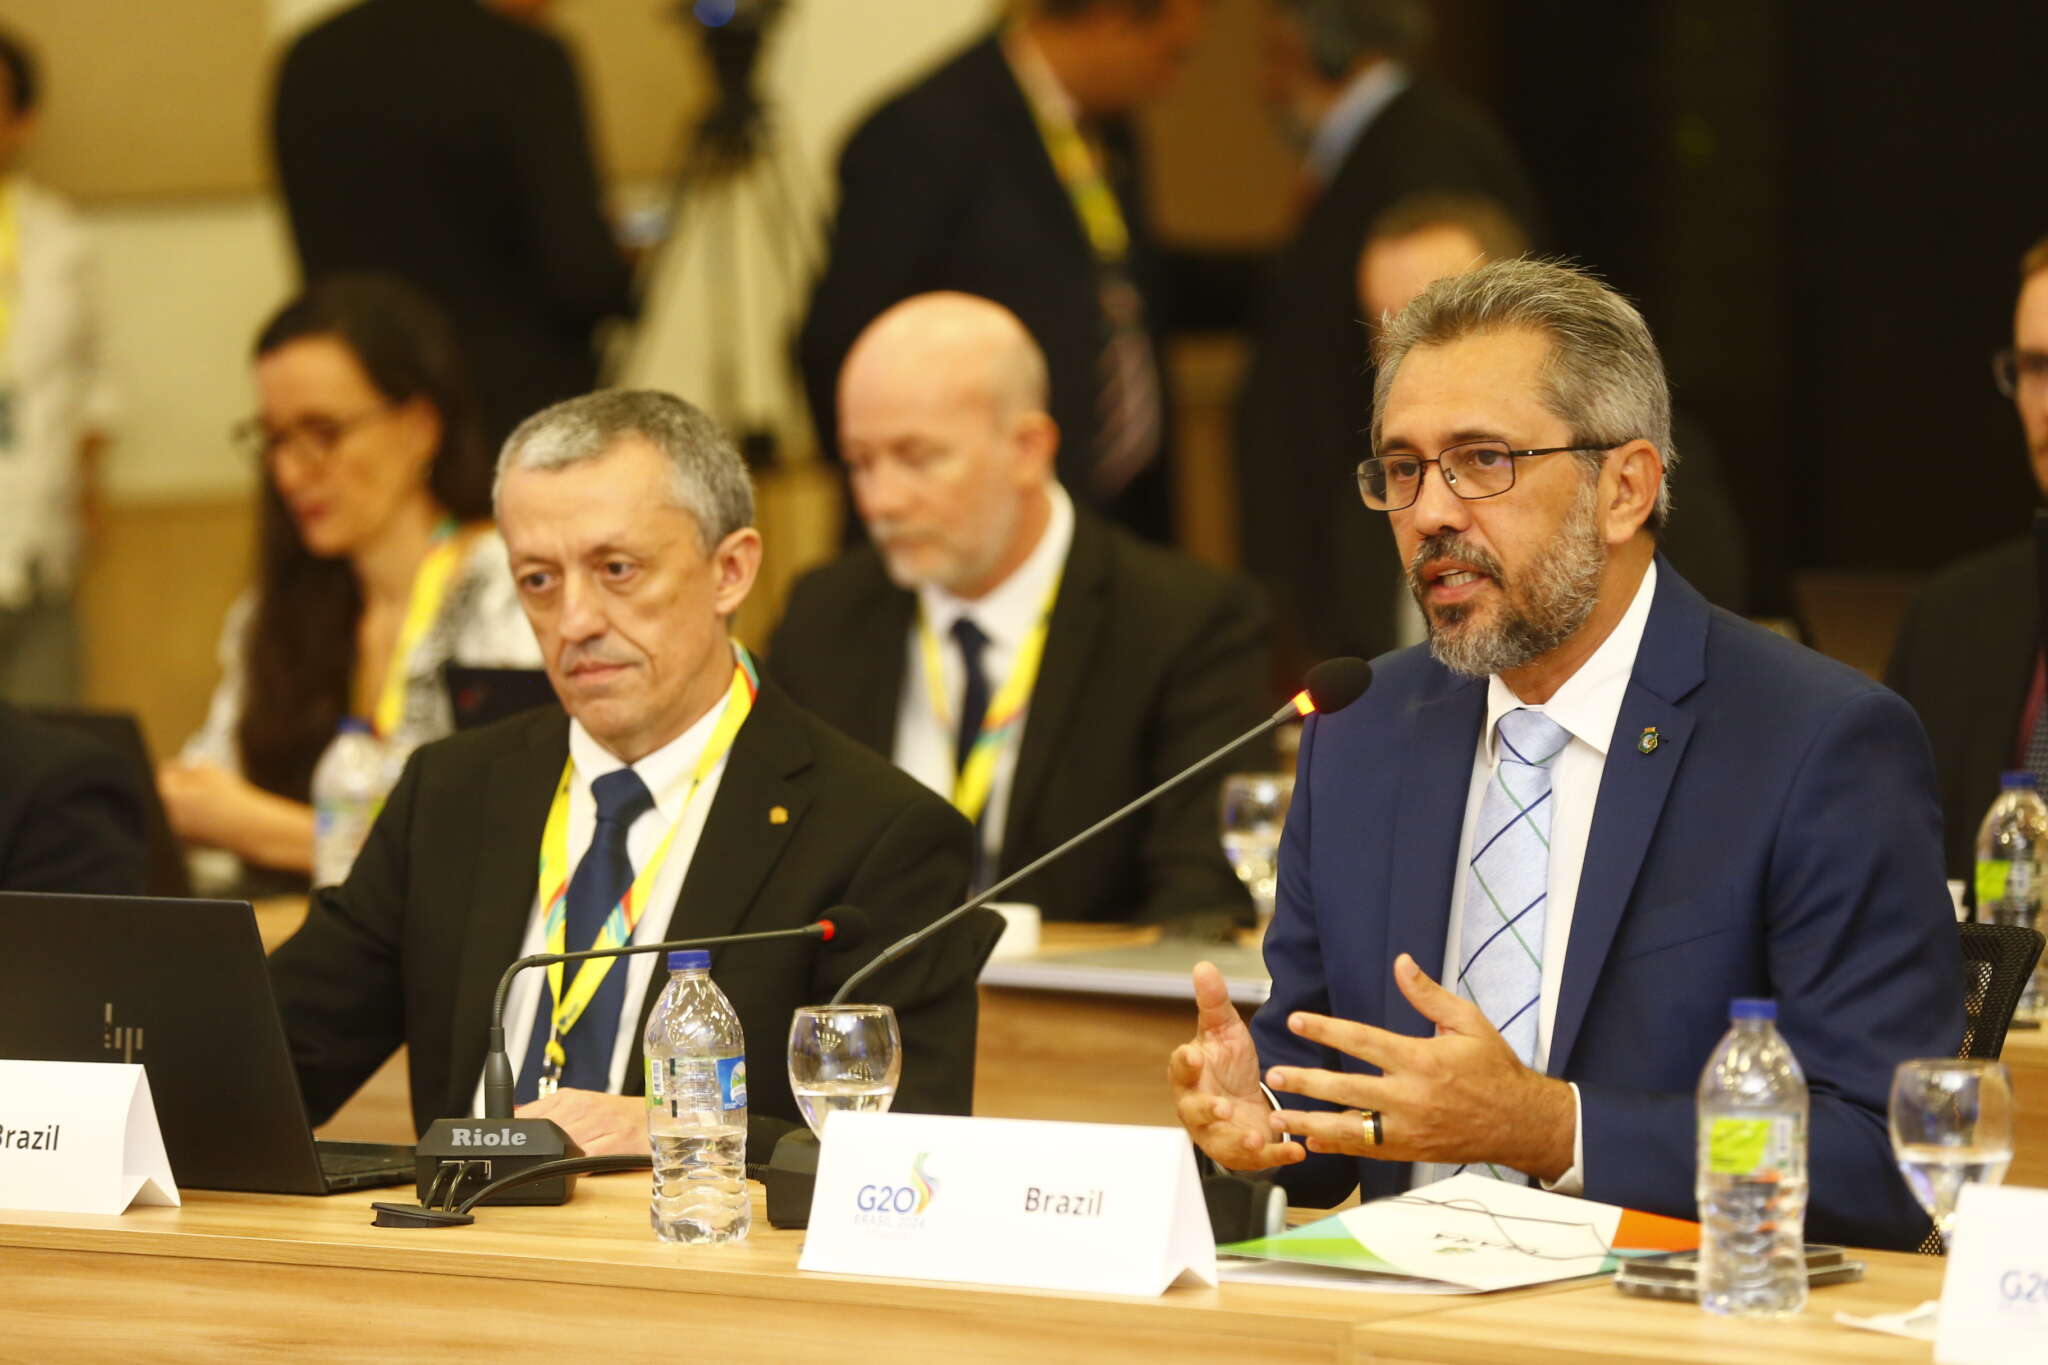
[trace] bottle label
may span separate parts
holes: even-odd
[[[670,1099],[682,1100],[692,1098],[687,1078],[678,1073],[675,1059],[663,1061],[648,1058],[645,1063],[645,1096],[648,1109],[657,1109],[665,1106]],[[745,1061],[744,1056],[718,1059],[714,1063],[718,1105],[724,1109],[746,1108],[748,1104]]]
[[[1981,860],[1976,863],[1976,901],[1980,911],[2005,898],[2008,880],[2012,865],[2009,860]]]
[[[1723,1117],[1712,1119],[1709,1131],[1709,1170],[1712,1174],[1751,1177],[1775,1176],[1783,1172],[1790,1164],[1794,1125],[1787,1120],[1766,1118],[1752,1119]]]
[[[745,1060],[743,1056],[719,1059],[717,1063],[717,1075],[723,1107],[727,1109],[745,1108],[748,1103]]]

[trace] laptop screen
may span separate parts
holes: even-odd
[[[319,1194],[324,1188],[307,1118],[273,996],[253,909],[243,902],[15,893],[0,894],[0,1056],[17,1059],[140,1063],[145,1067],[174,1176],[180,1187]]]

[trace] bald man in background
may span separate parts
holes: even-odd
[[[1046,358],[1016,316],[993,302],[961,293],[932,293],[908,299],[879,316],[855,341],[837,382],[838,429],[855,505],[872,541],[801,580],[772,642],[768,670],[798,701],[950,799],[978,826],[982,855],[977,884],[991,884],[1254,724],[1265,714],[1266,616],[1250,583],[1142,541],[1075,504],[1054,477],[1061,432],[1047,413]],[[1049,918],[1092,921],[1249,921],[1250,902],[1219,851],[1218,774],[1190,784],[1021,884],[1009,898],[1038,905]],[[1271,766],[1270,756],[1249,745],[1242,766]]]

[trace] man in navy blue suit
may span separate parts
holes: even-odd
[[[1197,968],[1198,1033],[1170,1062],[1180,1119],[1210,1156],[1230,1169],[1273,1169],[1298,1204],[1389,1194],[1467,1168],[1611,1203],[1693,1217],[1695,1084],[1738,996],[1769,996],[1811,1086],[1809,1237],[1910,1248],[1929,1227],[1892,1163],[1884,1117],[1891,1071],[1901,1059],[1952,1054],[1962,1034],[1960,962],[1942,879],[1940,824],[1926,739],[1907,705],[1860,675],[1710,606],[1655,553],[1670,504],[1669,400],[1661,358],[1639,313],[1595,279],[1555,264],[1514,259],[1438,281],[1383,331],[1375,394],[1374,451],[1358,472],[1367,506],[1383,510],[1431,633],[1428,644],[1383,657],[1373,690],[1342,713],[1308,721],[1282,854],[1278,909],[1265,942],[1273,995],[1247,1029],[1209,966]]]

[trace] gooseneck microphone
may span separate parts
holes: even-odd
[[[516,1084],[506,1045],[504,1019],[505,1002],[512,981],[518,973],[529,968],[594,959],[784,939],[812,938],[831,945],[836,950],[850,950],[863,944],[872,926],[866,912],[855,906],[841,904],[816,921],[797,928],[629,945],[572,952],[534,954],[516,960],[503,971],[494,995],[484,1077],[484,1120],[506,1119],[512,1117]]]
[[[881,967],[893,962],[961,917],[999,897],[1001,893],[1197,775],[1248,742],[1263,735],[1292,718],[1339,712],[1358,698],[1371,683],[1371,666],[1354,656],[1326,660],[1308,672],[1303,690],[1263,721],[1008,876],[1004,877],[935,921],[893,943],[847,979],[834,996],[832,1004],[844,1003],[855,988]]]

